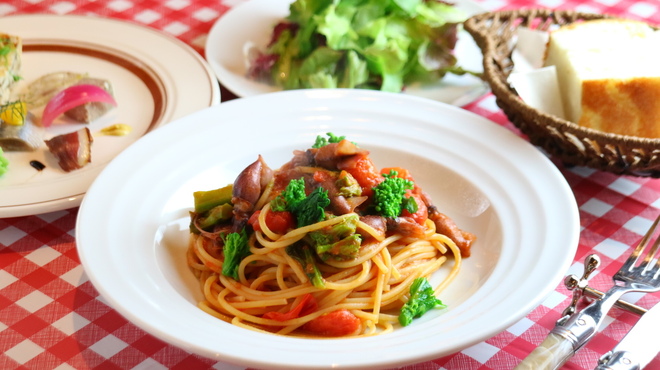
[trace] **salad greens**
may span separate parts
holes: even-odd
[[[420,277],[421,278],[416,278],[410,288],[410,298],[402,307],[398,318],[399,322],[402,326],[406,326],[410,324],[414,318],[418,318],[431,309],[436,307],[443,308],[447,307],[436,297],[432,287],[426,278]]]
[[[290,5],[290,13],[284,21],[275,26],[270,44],[251,64],[249,75],[256,78],[266,76],[267,81],[286,89],[309,88],[366,88],[394,92],[399,92],[408,84],[415,82],[434,83],[448,73],[462,74],[469,73],[456,65],[456,59],[452,52],[456,42],[458,26],[467,18],[462,11],[447,3],[435,0],[297,0]]]

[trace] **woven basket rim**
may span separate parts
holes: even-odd
[[[532,115],[542,119],[547,124],[557,129],[582,136],[587,136],[597,141],[615,145],[636,146],[648,149],[660,149],[660,138],[649,138],[630,135],[616,134],[581,126],[576,123],[542,111],[525,103],[506,80],[501,79],[494,71],[495,65],[491,63],[493,59],[491,55],[496,53],[494,49],[494,35],[479,27],[478,24],[484,21],[496,22],[530,16],[549,17],[556,15],[570,16],[580,19],[625,19],[609,15],[579,12],[570,10],[562,11],[547,9],[518,9],[516,10],[505,10],[481,13],[468,18],[465,22],[463,27],[476,38],[482,37],[484,44],[480,46],[484,59],[484,71],[483,78],[490,86],[496,96],[515,108],[520,114],[528,116]]]

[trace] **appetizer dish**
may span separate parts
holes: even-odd
[[[469,72],[458,66],[453,52],[457,39],[457,32],[466,15],[451,4],[440,1],[415,1],[403,2],[390,0],[374,1],[339,1],[297,0],[290,5],[288,16],[273,27],[269,45],[263,50],[253,50],[249,58],[248,74],[250,78],[275,85],[284,89],[313,88],[362,88],[399,92],[406,86],[414,82],[431,83],[439,81],[448,73],[463,75]]]
[[[65,71],[51,73],[41,76],[20,90],[17,86],[21,79],[21,60],[22,50],[20,37],[6,35],[0,37],[0,53],[3,59],[0,68],[2,79],[0,83],[0,148],[5,151],[36,151],[45,146],[50,153],[56,158],[61,169],[68,172],[82,168],[91,162],[91,146],[94,140],[87,126],[65,134],[51,135],[51,139],[43,139],[48,136],[47,129],[60,117],[74,123],[88,124],[105,114],[116,106],[111,82],[103,79],[90,77],[85,74]],[[6,158],[2,157],[3,163],[9,163]],[[0,176],[8,170],[6,165]]]
[[[275,334],[311,337],[344,337],[367,336],[390,332],[397,326],[406,326],[429,310],[446,307],[437,296],[457,276],[463,257],[468,257],[476,236],[461,229],[437,208],[408,171],[399,167],[377,169],[369,156],[369,151],[344,138],[328,133],[328,138],[318,136],[313,146],[306,150],[295,150],[292,159],[277,170],[271,170],[261,156],[241,172],[232,184],[213,190],[194,192],[194,210],[190,214],[190,240],[187,256],[188,264],[198,279],[205,298],[198,306],[215,317],[238,326]],[[432,287],[427,278],[445,263],[452,263],[450,274],[437,286]]]

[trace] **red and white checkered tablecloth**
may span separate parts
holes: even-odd
[[[84,369],[91,368],[114,369],[236,369],[236,367],[200,357],[168,344],[138,329],[106,304],[86,277],[77,255],[75,237],[76,209],[31,216],[0,219],[0,369]],[[602,265],[590,280],[592,286],[606,290],[611,284],[611,277],[660,210],[660,180],[620,176],[584,168],[565,168],[558,164],[574,192],[579,208],[582,231],[578,250],[570,272],[581,273],[584,257],[595,252],[601,257]],[[152,27],[179,38],[202,54],[206,36],[214,22],[242,0],[3,0],[0,4],[0,16],[31,13],[86,14],[125,20]],[[524,318],[498,335],[455,354],[424,363],[407,366],[406,369],[511,369],[542,341],[569,302],[571,294],[559,281],[557,288],[543,303]],[[475,0],[490,10],[541,7],[613,14],[660,24],[660,3],[656,0]],[[637,316],[621,309],[610,312],[603,330],[565,365],[564,369],[592,369],[601,355],[613,347],[637,320]],[[514,128],[496,105],[493,95],[488,95],[464,108],[506,127]],[[630,296],[639,305],[648,308],[660,300],[660,294]],[[660,355],[647,368],[660,369]],[[223,89],[223,101],[235,97]]]

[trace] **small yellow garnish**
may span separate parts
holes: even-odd
[[[129,134],[132,130],[131,126],[130,126],[126,124],[115,124],[104,128],[100,130],[100,133],[104,135],[117,136],[124,136]]]
[[[27,113],[27,108],[26,104],[22,101],[13,101],[15,102],[10,102],[0,107],[0,120],[4,121],[6,124],[11,125],[19,126],[24,124]]]

